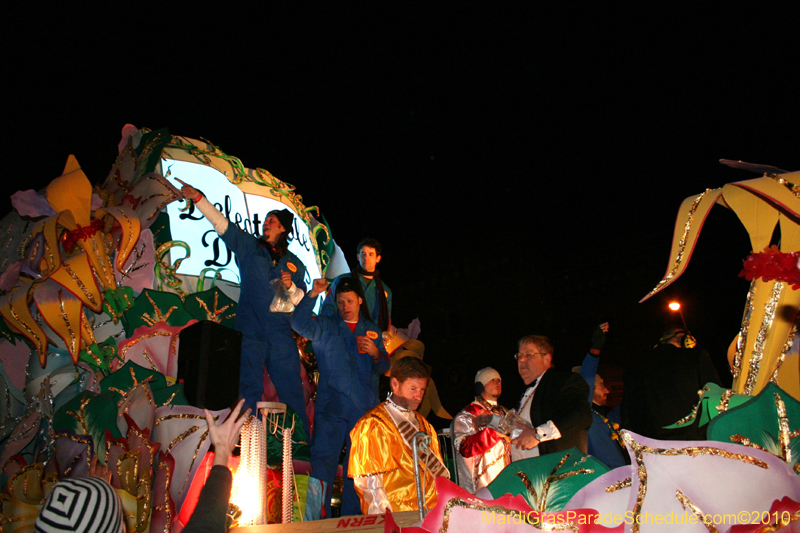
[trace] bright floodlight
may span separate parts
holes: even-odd
[[[680,304],[677,302],[672,302],[667,306],[673,311],[678,311],[680,308]]]

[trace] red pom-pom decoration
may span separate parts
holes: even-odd
[[[98,219],[93,219],[90,225],[84,227],[79,225],[76,229],[64,233],[61,238],[63,248],[68,252],[72,252],[77,242],[81,240],[86,239],[92,236],[103,229],[104,224],[102,220]]]
[[[800,287],[800,271],[798,267],[798,259],[800,252],[784,253],[774,245],[759,253],[753,253],[746,258],[743,269],[738,275],[749,280],[760,278],[766,281],[778,280],[790,284],[795,291]]]

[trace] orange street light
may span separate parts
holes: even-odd
[[[680,310],[681,305],[677,302],[670,302],[668,306],[672,311],[676,311]]]

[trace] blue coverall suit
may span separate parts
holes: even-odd
[[[274,291],[269,281],[280,277],[282,271],[289,272],[297,289],[306,290],[305,277],[306,267],[293,253],[287,252],[275,265],[267,248],[261,245],[260,240],[230,223],[224,233],[220,236],[227,246],[237,257],[241,279],[241,289],[234,328],[242,333],[242,344],[239,391],[248,406],[256,413],[256,403],[262,400],[263,390],[263,370],[265,365],[278,394],[280,401],[291,406],[302,421],[307,433],[309,428],[305,407],[298,348],[291,331],[290,313],[269,312],[269,307],[274,297]]]
[[[312,475],[328,484],[328,494],[325,501],[327,516],[330,517],[330,492],[339,462],[342,447],[346,445],[346,458],[343,465],[343,476],[342,515],[360,515],[360,503],[351,479],[347,476],[348,463],[351,444],[349,433],[359,419],[379,402],[377,387],[373,383],[372,376],[385,373],[390,366],[388,355],[383,346],[381,334],[378,327],[361,316],[353,332],[339,314],[311,316],[315,301],[306,294],[297,307],[291,319],[293,329],[313,342],[313,347],[320,375],[315,408],[315,427],[311,445],[311,457]],[[367,333],[372,331],[373,341],[381,355],[375,362],[369,354],[358,352],[356,337],[371,336]]]

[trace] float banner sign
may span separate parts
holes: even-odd
[[[269,211],[288,209],[295,215],[293,234],[289,240],[289,248],[307,267],[305,283],[310,286],[311,280],[321,277],[307,226],[292,208],[272,197],[244,193],[240,188],[230,182],[225,175],[210,166],[182,161],[162,159],[162,172],[175,187],[181,189],[179,179],[202,191],[210,202],[232,223],[247,233],[260,237],[264,219]],[[191,256],[182,261],[177,272],[184,275],[199,276],[201,271],[208,268],[221,269],[221,278],[234,283],[240,283],[239,271],[235,256],[218,236],[212,225],[194,206],[185,212],[180,210],[186,207],[186,202],[172,202],[166,207],[170,220],[170,227],[173,240],[186,242],[191,251]],[[172,264],[184,255],[182,249],[175,249],[175,256],[170,258]],[[269,194],[269,189],[264,187],[265,194]]]

